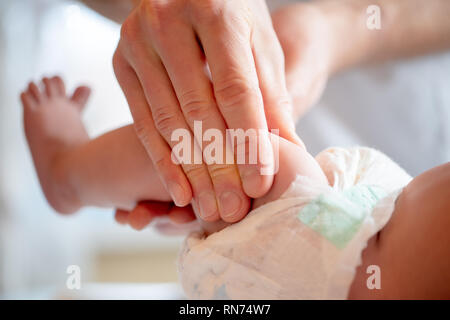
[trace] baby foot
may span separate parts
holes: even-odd
[[[63,81],[58,77],[44,78],[42,82],[45,89],[41,91],[32,81],[26,90],[20,95],[24,110],[24,123],[25,133],[42,189],[50,205],[57,211],[63,213],[74,212],[79,208],[79,204],[69,183],[66,183],[67,176],[64,167],[64,158],[73,148],[85,143],[89,138],[81,119],[81,113],[86,103],[90,93],[90,89],[86,87],[78,87],[72,96],[67,98]]]

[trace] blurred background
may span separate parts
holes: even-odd
[[[175,283],[177,279],[175,262],[178,248],[183,238],[162,236],[150,228],[139,232],[115,223],[112,210],[87,209],[69,217],[56,214],[47,204],[39,186],[24,136],[19,94],[30,80],[39,80],[42,76],[58,74],[65,80],[69,91],[77,85],[86,84],[94,89],[84,116],[89,133],[94,136],[130,122],[131,118],[125,99],[114,77],[112,66],[112,56],[119,37],[119,26],[76,2],[44,0],[1,0],[0,5],[0,200],[0,298],[10,297],[21,298],[45,297],[64,288],[68,275],[65,271],[69,265],[80,265],[82,283]],[[157,297],[164,296],[166,290],[177,293],[171,285],[158,287]],[[102,290],[103,286],[97,286],[92,290]],[[146,298],[154,292],[146,290]],[[134,290],[134,297],[142,291]],[[107,293],[100,291],[102,296]]]
[[[127,104],[114,76],[111,61],[119,36],[119,26],[78,3],[67,0],[0,0],[0,298],[41,298],[72,297],[75,293],[65,291],[68,265],[76,265],[81,268],[82,292],[77,297],[102,298],[182,298],[177,284],[176,257],[182,238],[162,236],[150,228],[137,232],[114,222],[112,210],[86,209],[72,216],[57,215],[47,204],[40,189],[23,133],[21,107],[19,103],[19,94],[30,80],[38,80],[43,76],[60,75],[66,82],[69,91],[82,83],[92,87],[93,93],[83,117],[90,135],[94,136],[132,121]],[[297,126],[298,131],[311,153],[315,154],[329,146],[344,146],[363,145],[376,148],[384,152],[413,175],[450,160],[450,52],[443,52],[432,55],[352,70],[331,79],[318,105],[301,119]],[[273,8],[291,0],[272,0],[269,4]]]

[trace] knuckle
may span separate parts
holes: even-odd
[[[199,92],[195,91],[189,91],[181,96],[179,100],[180,100],[180,104],[182,109],[185,116],[188,121],[200,120],[202,121],[206,119],[208,115],[208,111],[212,103],[212,102],[205,99]]]
[[[181,184],[184,178],[184,174],[183,171],[177,169],[176,167],[180,167],[178,163],[174,163],[171,157],[169,152],[169,154],[152,154],[151,156],[153,164],[155,168],[161,175],[162,180],[166,182],[173,181],[177,181]]]
[[[136,39],[137,37],[138,32],[138,28],[135,22],[135,18],[133,14],[131,14],[123,23],[120,30],[120,38],[131,43],[133,39]]]
[[[124,83],[124,79],[128,78],[127,74],[131,67],[128,62],[124,56],[123,52],[121,50],[119,46],[114,53],[113,57],[112,58],[112,64],[113,70],[118,82],[121,87]]]
[[[246,80],[238,79],[233,79],[219,84],[215,90],[215,95],[219,105],[225,109],[232,109],[229,111],[232,111],[238,107],[245,106],[246,104],[253,103],[257,100],[259,95],[258,90],[256,87],[250,84]]]
[[[174,130],[178,128],[177,123],[177,119],[175,115],[171,112],[170,108],[166,107],[162,106],[164,107],[158,107],[153,110],[153,114],[155,125],[157,129],[161,134],[162,135],[167,138],[170,137],[173,131]]]
[[[151,119],[144,118],[146,119],[138,119],[134,121],[134,127],[136,134],[144,146],[147,147],[150,145],[151,130]]]
[[[139,16],[142,22],[144,21],[148,28],[149,26],[151,31],[157,34],[161,33],[166,29],[167,23],[171,21],[174,17],[174,8],[178,3],[180,1],[171,1],[151,0],[147,0],[141,2],[140,10],[138,10]]]
[[[268,104],[268,108],[273,109],[276,111],[292,111],[292,105],[290,97],[287,95],[283,95],[276,97],[273,101],[273,102]]]
[[[217,18],[221,16],[223,12],[222,5],[221,1],[215,0],[204,0],[200,1],[196,0],[189,0],[189,4],[192,10],[196,20],[200,21],[203,23],[212,23],[217,21]]]
[[[171,160],[167,157],[161,157],[153,160],[153,162],[155,167],[159,172],[164,172],[169,168],[170,168],[172,164]]]
[[[195,1],[196,0],[190,2],[192,2],[197,3],[205,8],[206,8],[212,9],[218,6],[219,2],[220,1],[215,0],[211,0]]]
[[[147,34],[146,31],[150,31],[151,33],[157,35],[161,33],[166,29],[167,23],[174,19],[174,13],[172,9],[173,5],[176,1],[145,0],[141,2],[137,9],[132,12],[123,23],[121,27],[120,34],[121,39],[127,42],[128,45],[132,45],[139,38]]]
[[[113,68],[116,75],[117,76],[123,64],[121,54],[119,51],[119,49],[117,48],[113,55],[112,62]]]
[[[233,142],[233,151],[235,155],[236,159],[236,163],[241,165],[244,164],[256,164],[258,156],[257,149],[257,141],[256,134],[252,136],[236,138]]]
[[[209,172],[212,179],[214,180],[220,177],[230,177],[234,175],[235,173],[235,171],[232,166],[226,165],[216,165],[218,164],[209,166]]]
[[[205,175],[205,171],[203,166],[201,165],[185,165],[184,168],[183,168],[186,175],[188,177],[189,181],[194,182],[202,180]]]

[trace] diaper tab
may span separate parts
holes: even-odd
[[[343,191],[333,191],[322,194],[301,209],[297,216],[301,222],[315,231],[335,245],[338,249],[343,249],[358,231],[363,221],[371,212],[380,199],[386,196],[387,192],[382,187],[367,185],[356,185]]]

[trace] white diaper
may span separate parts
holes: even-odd
[[[252,211],[244,220],[207,237],[201,232],[192,233],[186,240],[180,253],[178,266],[181,284],[188,298],[197,299],[345,299],[355,274],[355,270],[361,262],[361,254],[369,239],[387,223],[394,209],[395,201],[402,189],[412,179],[409,175],[385,155],[373,149],[359,148],[330,148],[320,153],[316,158],[333,187],[317,184],[305,177],[298,177],[280,199]]]

